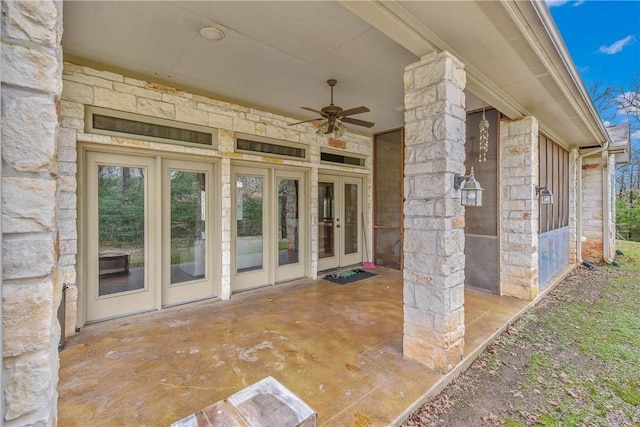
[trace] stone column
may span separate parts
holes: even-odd
[[[584,158],[582,165],[582,188],[581,197],[582,235],[586,240],[582,242],[582,259],[592,262],[598,262],[602,261],[604,254],[604,223],[605,213],[603,210],[604,205],[603,194],[603,186],[605,182],[603,178],[603,170],[607,168],[608,159],[606,154],[599,153],[599,154]]]
[[[231,260],[232,256],[231,247],[231,242],[232,206],[232,191],[236,191],[236,183],[231,181],[231,163],[229,158],[222,158],[220,163],[221,171],[221,197],[222,201],[221,216],[221,257],[222,261],[221,268],[221,298],[225,300],[229,299],[231,295]]]
[[[62,1],[28,1],[2,1],[1,85],[2,125],[2,260],[3,402],[2,424],[6,426],[29,425],[56,425],[56,412],[60,326],[57,320],[57,309],[60,302],[63,278],[59,265],[59,238],[56,220],[57,166],[56,158],[59,124],[58,109],[62,83]]]
[[[569,160],[569,216],[570,238],[569,246],[570,250],[569,259],[570,263],[576,263],[578,258],[577,251],[577,241],[578,237],[577,232],[577,181],[578,176],[577,163],[579,152],[578,148],[574,148],[570,151]]]
[[[538,182],[539,165],[538,152],[538,124],[536,119],[531,116],[515,121],[502,121],[500,125],[500,148],[501,152],[500,175],[500,277],[502,294],[526,300],[533,300],[538,294],[538,220],[539,210],[536,189]]]
[[[465,103],[464,90],[466,78],[462,63],[447,52],[425,56],[418,62],[406,67],[404,76],[405,88],[405,191],[404,214],[404,336],[403,347],[404,355],[442,373],[450,372],[462,359],[464,338],[464,220],[459,191],[453,189],[454,173],[465,173]]]

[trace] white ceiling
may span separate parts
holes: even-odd
[[[330,103],[330,92],[326,79],[337,78],[334,102],[346,109],[362,105],[368,106],[372,112],[353,117],[377,123],[373,132],[403,126],[403,67],[417,60],[416,56],[335,2],[207,2],[203,1],[131,2],[64,2],[64,27],[63,48],[66,57],[76,57],[195,89],[245,104],[260,106],[301,119],[313,118],[314,114],[299,108],[305,106],[319,109]],[[198,31],[205,26],[216,26],[224,31],[225,39],[217,42],[202,38]]]
[[[349,125],[352,129],[365,132],[377,132],[403,126],[403,68],[429,52],[448,50],[465,63],[467,74],[467,111],[491,104],[511,118],[535,115],[543,131],[564,145],[588,146],[602,142],[599,125],[593,121],[590,103],[585,100],[571,60],[563,57],[564,45],[553,32],[555,26],[536,2],[438,1],[342,1],[65,1],[63,47],[66,59],[117,71],[283,114],[301,120],[314,118],[314,114],[299,108],[303,106],[319,109],[329,104],[330,94],[326,79],[337,78],[334,103],[346,109],[366,104],[372,111],[354,117],[377,123],[371,130]],[[198,32],[203,26],[214,26],[224,31],[226,37],[219,42],[203,39]]]

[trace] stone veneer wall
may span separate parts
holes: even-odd
[[[57,408],[58,348],[60,333],[57,311],[61,296],[62,280],[58,266],[59,250],[56,203],[58,165],[56,157],[59,121],[57,110],[62,84],[61,74],[62,70],[62,1],[2,1],[2,8],[2,230],[2,311],[3,369],[2,373],[3,403],[2,423],[6,426],[29,425],[55,425]]]
[[[247,160],[269,165],[276,164],[303,167],[310,171],[311,237],[310,276],[315,278],[317,271],[317,186],[319,169],[358,174],[364,178],[364,186],[367,190],[364,206],[365,212],[371,212],[371,193],[370,164],[365,169],[345,166],[320,164],[320,149],[324,148],[367,156],[369,163],[371,156],[371,138],[349,132],[341,141],[316,135],[314,125],[287,126],[297,120],[161,85],[154,83],[70,63],[65,63],[63,73],[64,84],[61,109],[62,125],[60,132],[59,210],[60,244],[65,282],[68,286],[66,329],[67,336],[75,332],[78,297],[77,258],[78,231],[76,227],[77,197],[77,142],[84,142],[116,147],[127,147],[165,152],[189,153],[218,163],[220,169],[222,202],[221,229],[221,255],[222,259],[221,298],[230,298],[231,264],[231,160]],[[218,149],[212,149],[145,141],[85,133],[85,107],[90,105],[138,114],[217,128],[218,132]],[[306,144],[310,153],[310,161],[284,160],[234,152],[235,132]]]
[[[464,173],[466,119],[464,90],[466,78],[463,64],[447,52],[427,56],[405,68],[405,136],[404,269],[404,332],[403,349],[404,355],[440,372],[447,373],[462,360],[464,343],[464,210],[460,203],[460,192],[453,189],[454,173]]]
[[[502,294],[526,300],[533,300],[538,294],[538,203],[535,189],[538,183],[538,124],[536,119],[531,116],[515,121],[503,120],[500,125],[500,147],[501,153],[500,176],[500,278]]]
[[[587,261],[598,262],[602,260],[603,256],[603,223],[604,219],[603,204],[603,181],[602,170],[605,166],[607,161],[606,155],[600,155],[589,157],[583,159],[582,170],[582,197],[581,201],[582,237],[587,238],[582,243],[582,258]]]

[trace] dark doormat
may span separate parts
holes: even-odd
[[[363,269],[354,269],[352,270],[347,270],[339,272],[328,274],[323,277],[324,279],[340,285],[344,285],[364,279],[375,276],[378,274],[367,271]]]

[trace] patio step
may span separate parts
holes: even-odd
[[[317,413],[296,395],[289,390],[276,380],[270,376],[232,395],[228,398],[213,404],[172,424],[172,427],[210,427],[214,426],[243,427],[270,427],[274,426],[289,427],[316,427]]]

